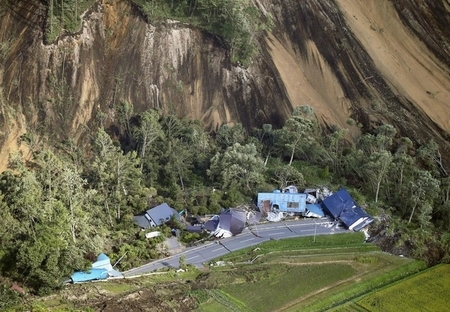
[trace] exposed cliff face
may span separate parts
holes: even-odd
[[[63,34],[53,43],[43,44],[46,4],[37,0],[9,1],[0,18],[1,60],[0,68],[1,98],[0,122],[1,170],[4,166],[8,152],[17,148],[17,137],[26,132],[51,133],[59,140],[83,137],[86,126],[93,128],[101,122],[107,125],[114,121],[120,101],[132,103],[136,113],[158,107],[167,112],[202,120],[211,130],[222,123],[240,122],[249,127],[268,122],[280,127],[294,106],[306,104],[313,106],[322,124],[348,128],[346,121],[351,117],[362,123],[366,129],[383,122],[394,124],[406,135],[422,143],[432,137],[447,149],[450,120],[450,7],[447,0],[405,0],[401,1],[373,0],[341,0],[331,1],[309,0],[258,0],[258,7],[273,16],[275,25],[274,31],[261,41],[261,56],[247,69],[233,66],[225,49],[207,33],[175,21],[156,24],[146,20],[135,6],[124,0],[102,0],[84,14],[82,26],[78,34]]]

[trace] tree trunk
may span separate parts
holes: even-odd
[[[292,149],[292,151],[290,159],[289,166],[291,166],[293,161],[295,150],[295,145]]]
[[[412,218],[415,211],[415,209],[417,205],[416,203],[413,207],[413,208],[408,221],[408,224],[411,223]]]
[[[120,193],[120,160],[118,157],[117,164],[117,186],[116,184],[117,195],[121,194]],[[116,210],[116,219],[119,220],[120,220],[121,213],[120,208],[120,201],[119,196],[115,199],[119,202],[118,203]]]
[[[53,32],[53,0],[50,0],[49,10],[50,12],[49,11],[50,19],[50,34],[54,33]]]
[[[141,158],[141,172],[143,172],[143,168],[144,160],[147,144],[147,135],[144,135],[143,144],[142,142]]]
[[[375,200],[376,204],[378,202],[379,190],[380,190],[381,178],[377,183],[376,193]]]

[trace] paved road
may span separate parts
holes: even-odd
[[[129,276],[138,275],[150,272],[166,267],[171,267],[175,268],[179,267],[179,259],[183,254],[186,258],[186,264],[192,264],[197,266],[201,266],[206,262],[224,255],[230,252],[258,244],[271,239],[279,239],[304,236],[308,236],[339,233],[347,231],[346,229],[333,225],[330,221],[314,220],[301,220],[284,222],[259,224],[252,227],[251,231],[247,228],[239,235],[211,242],[207,242],[199,246],[186,248],[183,252],[163,259],[160,259],[137,268],[132,269],[123,273],[124,276]]]

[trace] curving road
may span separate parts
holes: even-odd
[[[300,220],[284,222],[259,224],[252,227],[252,232],[247,228],[239,235],[211,242],[207,242],[199,246],[186,248],[183,252],[177,254],[166,258],[160,259],[136,268],[123,272],[124,277],[144,274],[166,267],[179,268],[179,259],[183,254],[186,258],[186,264],[190,264],[201,267],[206,262],[224,255],[230,252],[258,244],[271,239],[280,239],[305,236],[309,236],[338,233],[347,231],[345,228],[339,227],[328,221],[307,219],[309,220]]]

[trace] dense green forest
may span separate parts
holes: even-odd
[[[424,146],[414,147],[408,138],[398,137],[392,125],[380,125],[374,132],[350,139],[347,130],[334,127],[325,133],[319,126],[312,108],[308,106],[298,107],[282,129],[274,129],[269,123],[247,132],[241,125],[223,125],[214,133],[205,132],[201,123],[150,110],[138,115],[133,113],[133,105],[122,102],[118,108],[117,127],[105,130],[101,127],[91,134],[91,146],[88,150],[69,141],[52,147],[36,144],[36,138],[31,134],[22,135],[21,142],[29,147],[31,155],[10,154],[9,169],[0,175],[0,275],[22,282],[44,294],[57,286],[75,270],[85,268],[97,253],[106,252],[114,261],[127,252],[119,268],[123,270],[161,256],[155,249],[158,239],[142,239],[143,233],[131,221],[131,217],[144,211],[150,206],[165,202],[179,210],[186,209],[191,214],[219,213],[220,209],[251,202],[258,191],[272,189],[294,184],[300,187],[326,185],[332,189],[347,186],[357,201],[371,213],[389,221],[385,234],[400,237],[398,243],[412,247],[414,257],[427,259],[430,264],[449,260],[449,180],[440,160],[439,147],[431,141]],[[356,127],[353,120],[349,120],[349,127]]]

